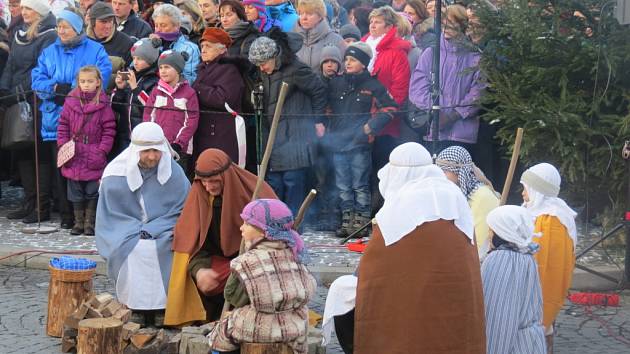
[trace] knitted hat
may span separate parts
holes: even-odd
[[[266,18],[266,12],[265,14],[266,8],[265,1],[263,0],[243,0],[242,2],[243,6],[248,5],[250,5],[254,7],[258,10],[259,16],[265,16]]]
[[[232,40],[226,31],[222,29],[213,27],[210,27],[205,29],[199,42],[207,41],[213,43],[219,43],[224,45],[229,48],[232,43]]]
[[[165,51],[159,56],[158,65],[168,65],[172,67],[179,73],[183,71],[185,64],[189,57],[188,53],[184,52],[179,52],[172,50]]]
[[[254,41],[251,46],[249,52],[249,61],[255,65],[259,65],[277,56],[278,52],[278,46],[274,40],[270,38],[265,36],[261,36]]]
[[[134,43],[130,50],[132,55],[139,57],[150,65],[152,65],[158,60],[159,54],[159,48],[162,44],[160,39],[154,39],[144,38]]]
[[[51,8],[48,0],[22,0],[19,4],[20,4],[20,6],[29,8],[33,10],[42,16],[46,16],[50,11],[51,13]]]
[[[320,57],[320,67],[324,62],[328,60],[332,60],[338,63],[340,68],[343,60],[340,51],[337,46],[326,46],[322,49]]]
[[[186,16],[182,16],[181,19],[180,27],[186,35],[188,35],[192,32],[193,26],[191,20]]]
[[[359,61],[366,67],[368,66],[373,55],[372,51],[370,47],[367,43],[358,41],[360,42],[355,42],[350,44],[346,50],[344,55],[344,59],[347,56],[351,56]]]
[[[95,2],[90,8],[88,12],[90,20],[96,20],[110,18],[116,17],[110,4],[100,1]]]
[[[294,219],[291,211],[286,204],[279,200],[275,199],[258,199],[247,204],[241,213],[241,217],[245,222],[262,230],[266,239],[273,240],[284,241],[292,250],[297,262],[304,262],[307,255],[303,240],[293,228]]]
[[[69,10],[64,9],[57,14],[57,24],[62,20],[68,22],[77,34],[81,34],[83,31],[84,22],[82,16],[79,15]]]
[[[352,24],[346,24],[340,28],[339,33],[343,39],[352,38],[356,39],[358,41],[362,40],[361,39],[361,33],[358,27]]]

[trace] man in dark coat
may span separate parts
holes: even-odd
[[[263,134],[263,146],[266,145],[270,128],[282,82],[286,82],[289,86],[288,93],[283,107],[273,148],[270,159],[267,180],[279,197],[296,213],[306,193],[306,185],[307,171],[315,160],[314,151],[316,134],[322,136],[324,131],[323,116],[326,105],[326,87],[316,73],[308,66],[300,62],[295,53],[301,48],[301,38],[296,34],[291,33],[287,34],[278,29],[272,29],[267,35],[256,39],[249,50],[249,60],[260,69],[264,95],[263,99],[265,118],[262,122]]]
[[[200,41],[202,63],[198,68],[197,78],[192,86],[198,94],[201,111],[210,111],[214,113],[201,113],[198,127],[194,137],[193,158],[195,162],[201,152],[209,148],[217,148],[226,153],[232,161],[244,167],[244,150],[239,154],[239,142],[245,143],[245,127],[244,122],[235,119],[227,112],[225,106],[226,102],[234,112],[241,112],[241,104],[245,85],[238,68],[227,56],[228,47],[233,43],[227,32],[218,28],[207,28],[204,32]]]
[[[133,10],[132,0],[113,0],[111,3],[116,19],[117,31],[124,33],[131,37],[138,39],[141,39],[149,36],[153,31],[150,25],[139,17],[137,15]]]
[[[89,21],[87,32],[89,37],[102,44],[106,51],[112,61],[112,65],[114,68],[113,73],[117,72],[116,68],[119,63],[115,63],[116,59],[111,59],[118,57],[123,61],[123,67],[119,67],[120,70],[126,67],[131,63],[132,59],[130,50],[135,41],[125,34],[116,30],[115,25],[115,15],[110,4],[99,1],[90,7],[89,14],[90,23]]]

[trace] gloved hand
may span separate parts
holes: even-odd
[[[54,100],[55,104],[59,106],[63,106],[65,99],[68,94],[72,89],[72,86],[69,84],[56,84],[54,92],[55,92],[55,96]]]
[[[177,143],[173,143],[172,142],[171,147],[178,155],[181,155],[182,151],[182,147],[178,144]]]

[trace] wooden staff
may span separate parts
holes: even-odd
[[[294,224],[293,228],[296,230],[298,229],[304,218],[305,214],[309,207],[312,202],[316,196],[317,192],[315,189],[311,189],[310,191],[303,202],[295,218]]]
[[[257,181],[251,200],[253,201],[257,199],[259,193],[265,178],[266,173],[271,153],[274,145],[277,128],[288,89],[288,85],[286,82],[282,82],[271,125],[268,139],[265,151],[262,159]],[[221,316],[222,320],[226,315],[230,308],[230,304],[226,301],[224,304]],[[243,253],[245,248],[245,241],[242,239],[240,244],[239,255]]]
[[[252,201],[257,199],[261,187],[264,181],[270,157],[275,140],[278,124],[288,89],[288,85],[286,82],[282,82],[271,125],[268,140],[262,160],[258,177],[254,192],[252,196]]]
[[[500,201],[500,206],[504,205],[506,204],[511,185],[517,162],[519,157],[521,144],[523,136],[523,128],[517,128],[517,131],[513,150],[509,167],[506,179],[503,188]]]

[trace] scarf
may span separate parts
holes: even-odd
[[[67,50],[75,48],[79,46],[83,41],[86,37],[86,33],[81,33],[83,34],[78,35],[67,42],[61,42],[62,46]]]
[[[97,95],[98,94],[98,90],[94,90],[96,91],[90,92],[80,91],[80,98],[82,103],[84,104],[91,103]]]
[[[470,155],[466,149],[460,146],[452,146],[443,150],[437,157],[436,164],[445,171],[449,171],[455,173],[458,177],[458,185],[468,200],[471,196],[480,186],[487,185],[492,189],[492,184],[485,176],[481,170],[474,164]]]
[[[180,37],[181,33],[181,32],[177,31],[179,32],[155,32],[155,34],[163,40],[167,42],[173,42],[177,40]]]

